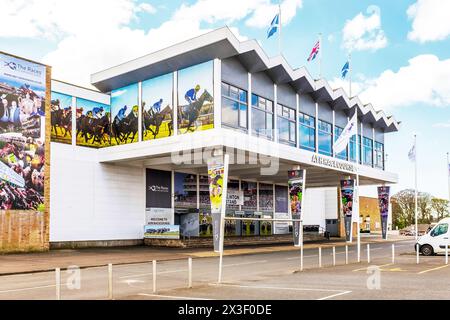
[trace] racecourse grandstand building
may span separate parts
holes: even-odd
[[[206,160],[214,148],[230,154],[228,189],[231,198],[227,199],[226,214],[230,216],[261,217],[290,217],[287,171],[297,168],[306,169],[305,200],[303,215],[304,227],[315,232],[327,230],[336,235],[342,235],[339,187],[341,180],[359,174],[360,185],[375,186],[397,183],[397,174],[385,171],[385,135],[398,130],[398,122],[369,104],[365,105],[356,97],[350,97],[341,89],[333,90],[325,79],[314,79],[304,67],[293,69],[282,56],[269,58],[255,40],[241,42],[226,27],[91,75],[91,83],[99,90],[91,90],[52,79],[47,119],[47,134],[50,138],[48,208],[48,216],[39,223],[23,219],[15,220],[10,217],[18,209],[24,216],[29,208],[1,208],[1,248],[28,250],[24,236],[56,247],[91,245],[121,245],[147,242],[154,245],[169,241],[174,245],[181,245],[186,238],[211,240],[212,230],[207,165]],[[256,221],[228,221],[225,228],[227,239],[251,237],[275,239],[291,232],[290,223],[260,223]],[[333,153],[333,144],[354,113],[358,113],[358,135],[352,138],[346,150],[338,154]],[[0,91],[4,88],[11,91],[7,84],[2,84]],[[16,237],[13,230],[20,230],[22,234]]]

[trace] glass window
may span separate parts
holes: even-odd
[[[376,168],[379,168],[384,170],[384,146],[383,144],[379,142],[375,142],[375,155],[374,164]]]
[[[315,118],[311,116],[301,113],[299,115],[299,132],[300,146],[303,150],[304,149],[312,151],[315,151]]]
[[[241,189],[243,192],[244,199],[242,209],[243,210],[252,212],[257,210],[257,184],[258,183],[254,182],[241,181]]]
[[[295,114],[295,110],[292,109],[279,104],[277,106],[277,116],[278,138],[281,143],[287,144],[295,146],[296,144]]]
[[[447,223],[443,223],[436,226],[431,233],[431,236],[436,237],[434,236],[439,236],[447,233],[448,229],[448,225]]]
[[[259,136],[264,136],[268,138],[273,139],[273,116],[274,110],[272,101],[258,96],[252,93],[252,129],[253,133]]]
[[[336,153],[336,157],[343,160],[347,160],[348,158],[348,148],[347,148],[341,152],[337,154]],[[339,138],[343,131],[343,128],[335,126],[334,133],[334,141],[335,141]]]
[[[245,130],[247,129],[247,120],[248,116],[247,109],[247,91],[238,88],[227,84],[222,82],[222,124],[234,128]]]
[[[199,178],[199,196],[200,208],[203,209],[210,209],[210,200],[209,187],[208,176],[206,175],[200,175]]]
[[[319,153],[330,156],[332,155],[332,126],[331,124],[321,120],[319,120],[318,123],[318,135]]]
[[[182,208],[197,208],[197,179],[196,175],[192,174],[188,174],[177,172],[175,172],[174,183],[174,201],[175,207]]]
[[[373,164],[373,153],[372,155],[373,149],[373,140],[366,137],[363,137],[363,164],[370,166],[374,165]]]

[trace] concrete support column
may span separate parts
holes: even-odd
[[[214,100],[214,128],[220,129],[221,127],[221,72],[221,60],[216,58],[213,62],[214,64],[213,72]]]

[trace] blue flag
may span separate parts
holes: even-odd
[[[270,38],[273,34],[277,32],[279,27],[279,14],[277,14],[273,19],[269,28],[267,31],[267,38]]]
[[[349,61],[347,61],[343,67],[341,71],[342,78],[345,78],[349,70]]]

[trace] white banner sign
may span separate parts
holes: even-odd
[[[146,224],[149,225],[173,225],[174,223],[174,217],[173,210],[170,208],[147,208],[146,211]]]
[[[227,195],[227,205],[232,205],[236,206],[239,205],[243,205],[244,201],[243,191],[233,190],[228,190]]]

